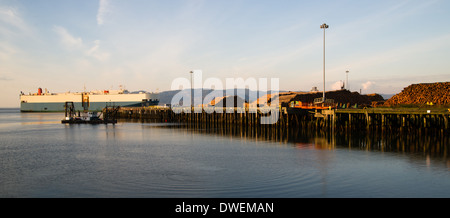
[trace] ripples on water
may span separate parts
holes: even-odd
[[[305,130],[283,132],[264,129],[229,128],[215,129],[204,126],[187,127],[182,125],[133,122],[120,122],[116,125],[64,125],[59,122],[64,114],[19,113],[15,110],[0,110],[0,155],[1,163],[0,197],[287,197],[450,197],[449,152],[449,137],[441,132],[424,132],[410,133],[380,132],[369,134],[345,131],[329,132],[309,132]]]

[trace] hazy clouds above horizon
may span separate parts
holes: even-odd
[[[330,26],[326,31],[326,90],[335,89],[346,79],[346,70],[349,70],[349,86],[354,91],[373,92],[389,94],[399,92],[411,83],[449,81],[450,29],[447,22],[450,18],[450,1],[444,0],[421,1],[417,0],[398,0],[370,1],[366,0],[306,1],[233,0],[229,1],[203,0],[173,0],[169,1],[129,0],[70,0],[64,1],[42,0],[35,1],[17,0],[0,0],[0,83],[2,87],[0,107],[17,106],[19,92],[35,92],[40,86],[54,92],[81,91],[85,85],[87,89],[110,89],[123,85],[131,90],[163,91],[169,89],[173,80],[180,77],[189,78],[190,70],[202,70],[204,78],[214,77],[224,80],[228,78],[279,78],[281,90],[310,90],[314,85],[322,90],[323,52],[323,30],[319,28],[323,22]]]

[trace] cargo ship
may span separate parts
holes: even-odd
[[[38,93],[33,93],[25,94],[21,91],[20,96],[20,108],[21,112],[65,112],[65,102],[73,102],[76,111],[99,111],[108,106],[131,107],[154,106],[158,105],[159,101],[158,93],[151,93],[143,91],[133,92],[129,92],[128,90],[121,88],[117,90],[101,90],[85,92],[81,92],[51,93],[46,90],[44,92],[42,88],[38,88]]]

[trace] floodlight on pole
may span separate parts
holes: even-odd
[[[323,102],[325,102],[325,30],[330,27],[325,23],[320,26],[321,29],[324,29],[324,37],[323,41],[324,39],[323,45],[324,43],[323,50],[323,98]]]
[[[346,85],[345,86],[347,90],[351,90],[349,89],[348,80],[348,76],[349,70],[347,70],[346,73]]]

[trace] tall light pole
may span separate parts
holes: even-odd
[[[325,23],[320,26],[321,29],[324,29],[324,38],[323,55],[323,98],[323,102],[325,102],[325,29],[329,28],[329,26]]]
[[[191,79],[191,97],[190,95],[191,103],[191,111],[193,108],[193,81],[192,77],[193,75],[193,71],[190,71]]]
[[[346,73],[346,85],[345,85],[347,90],[349,90],[348,80],[348,76],[349,70],[347,70]]]

